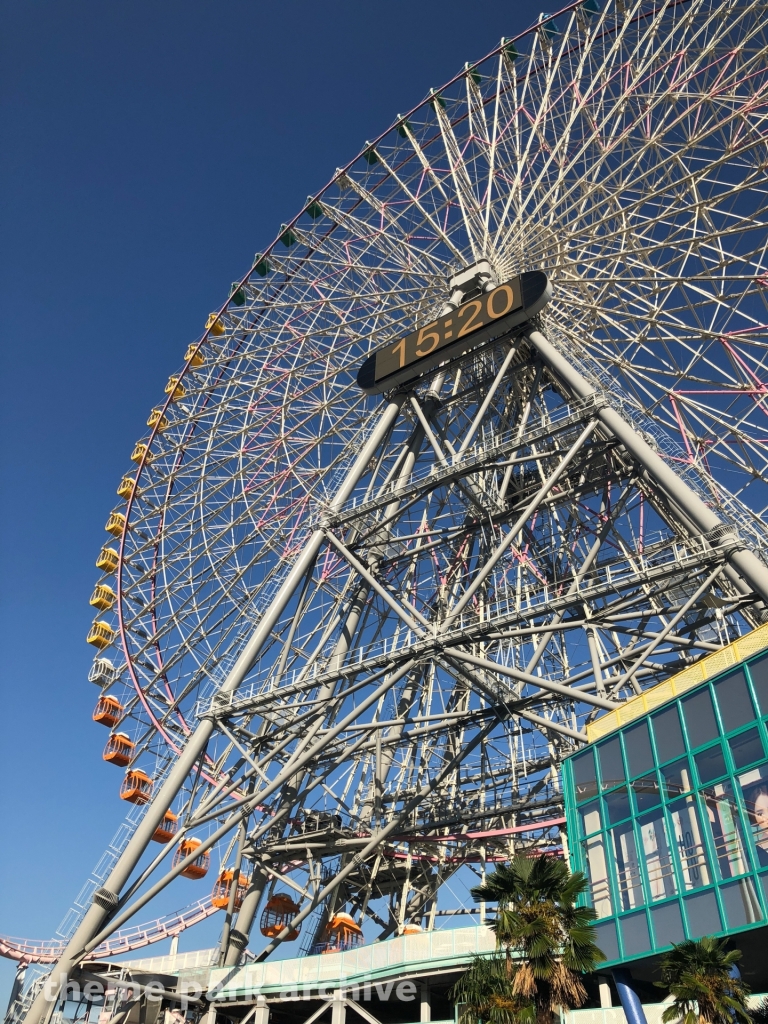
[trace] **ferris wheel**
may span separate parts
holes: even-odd
[[[115,794],[145,810],[59,961],[65,973],[179,875],[209,880],[226,914],[220,962],[235,965],[249,941],[261,958],[287,940],[308,953],[440,925],[441,914],[462,912],[447,894],[462,871],[508,857],[514,845],[556,845],[561,802],[557,767],[597,715],[768,619],[766,532],[768,441],[768,4],[747,0],[583,0],[495,47],[364,147],[265,247],[159,394],[109,517],[92,602],[98,613],[87,639],[98,649],[90,678],[103,688],[93,718],[109,729],[104,758],[116,766]],[[45,1009],[38,1000],[27,1017],[36,1024]]]

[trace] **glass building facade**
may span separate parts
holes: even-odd
[[[571,868],[583,871],[589,880],[589,902],[598,913],[598,943],[610,965],[648,956],[688,937],[728,934],[762,926],[768,921],[768,654],[760,654],[644,714],[564,761],[563,775]]]

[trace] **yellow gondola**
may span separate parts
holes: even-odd
[[[173,402],[185,396],[186,392],[184,387],[177,376],[173,375],[169,379],[164,389],[166,394],[170,395]]]
[[[115,633],[111,626],[107,623],[102,621],[95,621],[92,625],[86,639],[86,641],[101,650],[111,645],[114,639]]]
[[[162,433],[169,426],[170,422],[159,407],[153,408],[147,421],[147,425],[151,428],[155,428],[157,432]]]
[[[105,530],[116,537],[122,536],[126,522],[125,514],[118,512],[111,512],[105,527]]]
[[[114,573],[119,563],[119,556],[117,551],[108,547],[103,547],[95,563],[97,568],[107,573]]]
[[[117,489],[117,495],[126,499],[130,498],[133,492],[135,485],[135,479],[129,475],[125,475],[122,479]]]
[[[151,463],[155,457],[153,453],[149,450],[148,445],[144,442],[137,442],[133,451],[130,456],[131,460],[137,463],[141,463],[143,461],[147,464]]]
[[[196,368],[204,364],[204,358],[200,347],[197,343],[193,343],[188,346],[184,356],[184,361],[189,363],[191,367]]]
[[[90,605],[97,608],[102,611],[106,611],[112,608],[116,600],[116,596],[112,588],[104,584],[98,584],[95,588],[93,593],[89,601]]]
[[[211,313],[206,322],[205,328],[211,335],[220,336],[224,334],[226,330],[226,327],[216,313]]]

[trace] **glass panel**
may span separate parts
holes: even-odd
[[[623,733],[624,738],[625,752],[631,778],[653,770],[654,762],[646,720],[639,723]]]
[[[589,750],[573,758],[572,763],[571,761],[576,794],[576,798],[578,802],[594,797],[597,793],[597,784],[593,751]]]
[[[619,959],[618,943],[617,938],[616,929],[614,921],[610,921],[596,926],[595,931],[596,935],[595,939],[595,943],[605,956],[607,961],[614,961]]]
[[[619,737],[617,736],[597,748],[600,767],[601,783],[603,791],[609,789],[624,781],[624,772]]]
[[[676,703],[666,710],[652,717],[658,762],[662,762],[685,753],[685,747]]]
[[[768,715],[768,657],[764,657],[748,665],[748,669],[749,673],[760,710],[761,715]]]
[[[731,929],[762,921],[762,914],[752,878],[745,878],[720,888],[720,893],[728,925]]]
[[[620,925],[622,936],[622,942],[625,956],[635,955],[646,952],[651,948],[649,933],[645,911],[620,919]]]
[[[626,785],[608,795],[605,800],[609,823],[613,824],[630,816],[630,809],[629,794]]]
[[[636,780],[630,785],[635,795],[635,801],[639,812],[641,813],[658,805],[661,801],[659,785],[655,776],[648,776]]]
[[[604,837],[600,834],[582,843],[583,860],[586,865],[592,903],[598,918],[612,915],[612,906],[605,852]]]
[[[740,669],[714,685],[714,689],[718,706],[725,731],[729,732],[742,726],[753,720],[755,716],[743,671]]]
[[[666,766],[661,769],[664,780],[665,796],[668,800],[689,791],[692,787],[691,782],[691,773],[688,761],[687,759],[682,759]]]
[[[699,819],[693,797],[688,797],[673,804],[668,808],[674,832],[678,860],[684,889],[689,890],[709,884],[711,880],[703,843]]]
[[[730,782],[723,782],[702,791],[709,826],[718,867],[720,878],[726,879],[743,874],[749,870],[749,866],[738,809]]]
[[[768,874],[764,874],[757,877],[763,892],[764,901],[768,902]]]
[[[736,768],[740,769],[750,764],[763,759],[765,755],[758,729],[754,728],[731,738],[729,744]]]
[[[696,939],[721,931],[722,925],[715,895],[712,890],[687,897],[684,901],[689,933],[689,937]]]
[[[641,905],[645,902],[643,898],[641,874],[638,859],[637,849],[632,822],[612,830],[612,837],[616,870],[619,904],[620,910],[631,910]]]
[[[768,767],[760,767],[741,775],[738,780],[741,786],[756,855],[758,867],[768,866]]]
[[[677,889],[669,841],[663,814],[660,809],[656,814],[647,816],[639,821],[642,849],[649,884],[651,900],[656,900],[668,898],[676,894]]]
[[[651,908],[651,919],[655,940],[655,947],[659,948],[683,941],[685,937],[680,909],[678,902],[674,902]]]
[[[600,814],[599,801],[594,802],[583,806],[579,808],[579,814],[581,821],[582,835],[586,836],[600,830],[601,826],[601,818]]]
[[[721,745],[717,744],[709,749],[695,755],[695,761],[699,778],[701,783],[707,783],[714,779],[726,774],[726,769],[724,756]]]
[[[698,747],[718,737],[718,730],[709,690],[706,688],[682,701],[683,712],[690,747]]]

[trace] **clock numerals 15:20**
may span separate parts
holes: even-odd
[[[379,358],[381,362],[377,367],[377,379],[429,355],[445,345],[469,335],[490,323],[506,315],[521,305],[519,294],[518,280],[502,284],[482,298],[473,299],[460,306],[453,312],[409,335],[381,351]]]

